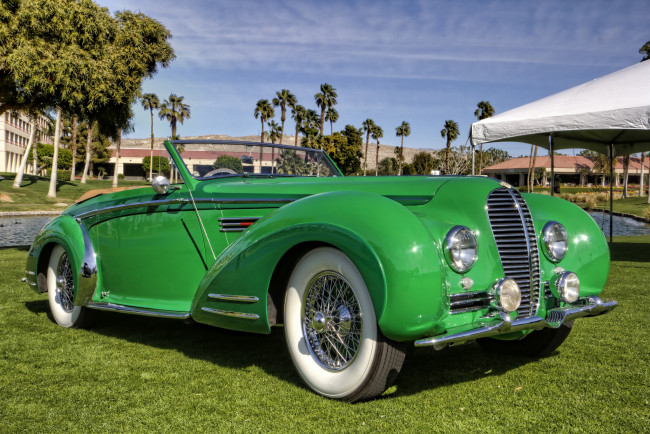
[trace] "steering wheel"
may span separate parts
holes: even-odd
[[[236,174],[238,173],[229,168],[217,168],[203,175],[203,177],[207,177],[215,175],[228,174]]]

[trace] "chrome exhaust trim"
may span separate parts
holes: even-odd
[[[546,327],[557,328],[564,323],[580,317],[594,316],[606,313],[618,306],[617,301],[604,301],[594,295],[582,300],[587,304],[580,306],[571,306],[548,310],[546,319],[536,316],[512,319],[506,313],[501,313],[501,322],[491,326],[481,327],[463,332],[442,335],[415,340],[415,347],[432,346],[435,350],[440,350],[447,346],[451,346],[482,338],[525,330],[538,330]]]

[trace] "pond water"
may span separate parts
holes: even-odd
[[[650,234],[650,224],[625,217],[618,216],[614,215],[613,218],[613,236],[629,236],[646,235]],[[609,227],[609,221],[610,217],[608,213],[600,212],[587,212],[589,214],[603,231],[606,237],[610,235]]]
[[[35,237],[45,224],[46,224],[55,217],[49,216],[26,217],[23,216],[19,217],[0,217],[0,247],[17,246],[30,246]],[[645,235],[650,234],[650,224],[634,220],[626,217],[614,216],[613,228],[614,236],[629,235]],[[601,212],[589,212],[589,214],[603,231],[606,236],[609,236],[609,214]]]
[[[23,216],[19,217],[0,217],[0,247],[15,246],[27,246],[31,245],[34,239],[43,226],[55,217],[53,216],[32,216],[26,217]]]

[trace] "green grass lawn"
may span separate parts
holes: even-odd
[[[244,334],[166,320],[99,312],[94,327],[88,330],[70,330],[59,327],[49,318],[47,295],[38,295],[21,282],[27,251],[15,249],[0,250],[0,432],[143,432],[244,431],[343,432],[353,431],[524,432],[648,432],[650,428],[650,236],[618,238],[612,248],[612,269],[603,297],[617,299],[621,305],[608,315],[577,320],[569,339],[550,357],[537,360],[489,354],[472,343],[436,352],[430,349],[411,349],[397,383],[386,396],[369,402],[348,404],[319,397],[303,386],[286,352],[282,329],[277,327],[270,336]]]
[[[643,197],[630,197],[625,199],[621,199],[613,201],[613,211],[616,212],[634,215],[647,218],[646,213],[650,206],[648,203],[648,196]],[[604,201],[602,202],[597,202],[597,208],[609,210],[609,201]],[[581,206],[585,204],[577,204]]]
[[[13,182],[15,178],[15,173],[0,173],[5,179],[0,182],[0,193],[9,196],[12,202],[0,201],[0,211],[32,211],[55,210],[62,211],[68,206],[73,204],[76,199],[89,190],[107,188],[112,187],[112,180],[89,180],[85,185],[79,182],[59,181],[57,185],[57,198],[51,198],[47,197],[50,182],[49,178],[37,177],[30,175],[25,175],[21,184],[21,188],[13,188]],[[148,185],[146,181],[120,181],[118,186]]]

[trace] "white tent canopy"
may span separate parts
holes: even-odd
[[[553,137],[553,149],[584,148],[607,154],[611,144],[615,155],[625,155],[650,150],[650,61],[640,63],[547,97],[472,124],[471,137],[473,145],[490,142],[523,142],[537,145],[548,149],[550,145],[549,137]]]

